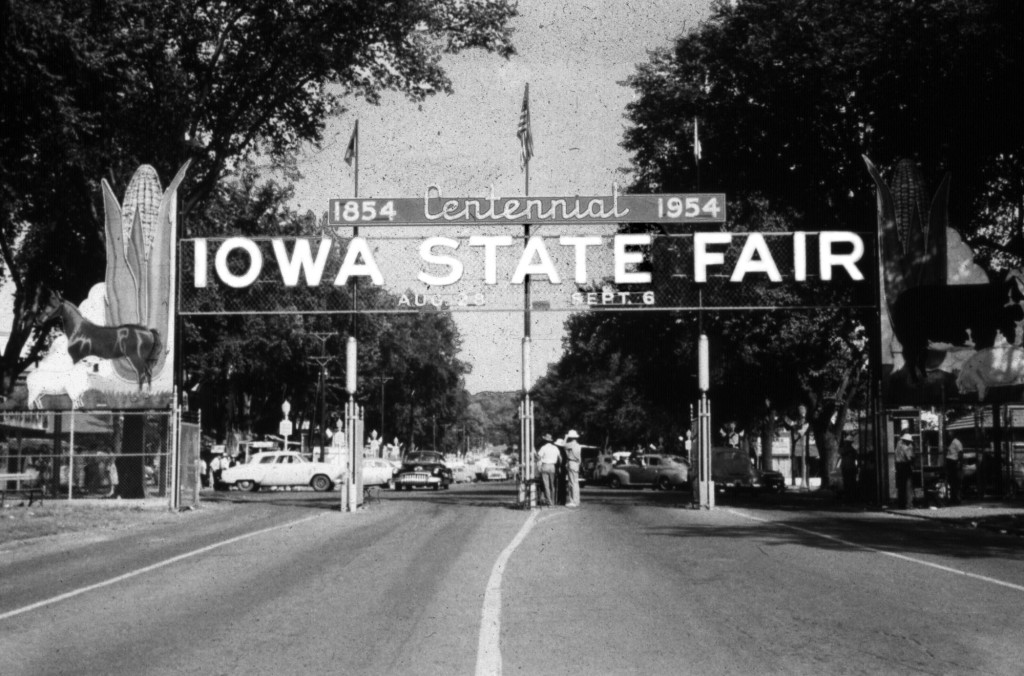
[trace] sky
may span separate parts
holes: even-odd
[[[620,144],[626,122],[623,115],[633,91],[619,84],[647,60],[649,50],[670,46],[677,35],[696,27],[708,11],[710,0],[582,0],[578,1],[520,0],[513,41],[519,54],[508,60],[477,51],[444,58],[444,64],[456,92],[433,97],[419,105],[389,94],[378,107],[356,100],[344,114],[330,120],[320,149],[308,149],[298,161],[302,175],[293,205],[300,211],[325,212],[329,199],[353,197],[353,169],[343,159],[356,119],[359,123],[359,194],[360,198],[421,197],[429,186],[436,185],[443,196],[466,197],[514,197],[527,194],[516,135],[525,84],[529,83],[534,156],[530,163],[529,194],[535,196],[611,195],[613,183],[628,185],[629,157]],[[461,358],[473,366],[465,382],[469,391],[516,391],[522,387],[521,344],[524,328],[523,313],[455,312],[454,317],[463,339]],[[560,355],[565,312],[532,312],[529,378],[531,386]],[[544,226],[543,236],[558,234],[552,226]],[[435,228],[423,236],[446,234]],[[360,235],[373,237],[362,228]]]

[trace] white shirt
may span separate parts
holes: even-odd
[[[561,453],[557,446],[552,443],[548,442],[538,450],[538,459],[541,464],[555,464],[561,459]]]

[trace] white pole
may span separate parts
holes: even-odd
[[[74,437],[75,431],[75,418],[76,418],[74,405],[72,405],[70,431],[69,463],[68,472],[68,496],[69,502],[73,497],[74,471],[74,447],[75,441]]]

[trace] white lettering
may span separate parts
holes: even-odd
[[[559,243],[563,246],[573,246],[575,250],[575,274],[574,279],[576,283],[582,284],[587,282],[587,270],[586,247],[591,246],[599,246],[602,242],[601,236],[560,236]]]
[[[819,250],[820,276],[823,281],[832,281],[832,267],[844,267],[853,281],[863,281],[863,276],[855,264],[863,257],[865,247],[863,242],[857,233],[845,231],[824,231],[819,234]],[[837,254],[832,250],[835,243],[847,243],[853,245],[853,250],[846,254]]]
[[[794,277],[795,281],[806,281],[807,277],[807,252],[806,237],[807,233],[800,231],[794,233],[793,242]]]
[[[368,243],[365,238],[355,237],[350,242],[343,262],[334,282],[334,286],[344,286],[351,276],[368,276],[376,286],[384,286],[384,278],[376,264]],[[363,262],[358,262],[361,257]]]
[[[256,243],[246,238],[236,237],[225,240],[218,250],[215,259],[215,269],[220,280],[227,285],[233,288],[244,288],[250,286],[259,276],[262,269],[263,261],[262,255]],[[249,269],[243,275],[234,275],[227,265],[228,256],[236,249],[244,251],[248,254],[250,261]]]
[[[496,248],[499,246],[511,246],[513,241],[511,236],[471,236],[469,240],[469,246],[480,246],[484,247],[485,255],[485,284],[493,285],[497,283],[496,274]]]
[[[529,238],[511,281],[514,284],[522,284],[527,274],[534,275],[547,275],[549,283],[559,284],[561,280],[559,275],[553,264],[542,237],[535,236]],[[541,259],[537,263],[533,262],[534,257]]]
[[[729,233],[713,232],[696,232],[694,236],[694,278],[696,282],[701,283],[706,282],[708,267],[712,265],[723,265],[725,261],[724,252],[711,252],[707,250],[708,245],[730,244],[733,236]]]
[[[781,282],[782,278],[779,272],[763,235],[759,233],[749,233],[741,253],[730,278],[730,282],[742,282],[745,275],[749,273],[765,273],[772,282]],[[759,259],[754,259],[755,253]]]
[[[639,252],[626,252],[626,246],[633,246],[650,245],[652,237],[648,234],[632,234],[628,235],[614,235],[614,280],[616,284],[626,284],[630,283],[641,284],[651,283],[651,274],[647,272],[626,272],[626,265],[630,263],[636,264],[643,262],[644,258],[643,254]]]
[[[294,250],[290,258],[284,242],[281,238],[274,238],[272,244],[283,282],[288,287],[298,286],[300,270],[306,280],[307,286],[319,286],[325,266],[329,257],[331,246],[331,240],[325,238],[321,239],[315,262],[312,258],[310,239],[296,239],[294,243]]]
[[[449,256],[433,254],[433,247],[445,247],[457,250],[459,246],[459,241],[450,238],[440,237],[432,237],[423,241],[419,248],[420,256],[427,264],[449,266],[449,273],[443,276],[436,276],[423,271],[419,272],[418,279],[425,284],[443,286],[453,284],[460,280],[464,272],[464,264],[459,260]]]
[[[194,288],[205,288],[208,284],[207,274],[208,258],[208,249],[207,240],[202,238],[194,240]]]

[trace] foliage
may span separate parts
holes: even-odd
[[[1021,4],[1007,0],[967,3],[945,0],[929,3],[754,0],[716,4],[708,21],[677,39],[672,48],[655,51],[624,84],[634,89],[623,146],[633,154],[634,192],[726,192],[730,206],[726,230],[875,230],[873,187],[860,156],[864,154],[894,164],[899,157],[912,157],[935,186],[943,172],[952,171],[957,192],[951,204],[952,220],[966,230],[985,228],[997,245],[1008,239],[1007,224],[1021,229],[1023,135],[1018,124],[1024,103],[1016,94],[1022,79],[1021,58]],[[628,445],[674,435],[689,424],[688,402],[696,401],[696,340],[699,322],[710,340],[715,425],[730,419],[747,428],[769,398],[779,414],[793,414],[798,403],[809,404],[818,443],[830,454],[848,405],[859,402],[867,378],[865,329],[871,317],[842,309],[846,304],[871,302],[870,297],[806,285],[796,290],[766,285],[748,290],[764,305],[823,305],[816,311],[705,312],[703,316],[660,317],[598,314],[571,317],[564,357],[535,388],[535,398],[544,405],[544,425],[560,429],[567,423],[582,427],[593,444]],[[702,158],[694,162],[694,120],[698,118]]]
[[[387,442],[398,436],[406,448],[431,444],[434,420],[447,427],[464,417],[468,402],[463,380],[470,367],[456,357],[462,342],[450,313],[432,312],[408,316],[375,315],[354,319],[347,315],[233,315],[183,319],[183,386],[193,407],[200,408],[218,440],[227,440],[230,434],[276,434],[283,401],[290,401],[293,421],[310,423],[312,444],[320,445],[319,427],[334,428],[349,398],[344,386],[347,336],[357,336],[358,379],[355,400],[364,406],[367,434],[381,419],[380,377],[388,378],[384,409],[385,428],[377,430]],[[313,216],[292,211],[285,206],[292,192],[271,181],[261,181],[255,171],[248,167],[234,180],[222,181],[193,227],[197,236],[230,233],[253,237],[271,235],[315,235],[322,231]],[[361,285],[357,292],[362,296],[388,293],[377,287]],[[321,365],[327,369],[322,404],[318,394]],[[345,287],[332,293],[347,295],[351,291]],[[306,293],[325,293],[320,289],[309,289]]]
[[[513,53],[508,22],[517,10],[506,0],[405,0],[385,4],[368,0],[156,0],[142,3],[124,0],[85,3],[68,0],[0,3],[5,68],[0,75],[0,138],[4,151],[0,161],[0,273],[16,283],[14,326],[2,363],[7,389],[28,363],[18,358],[31,335],[34,292],[42,284],[65,291],[69,299],[78,303],[92,284],[103,279],[103,251],[99,180],[106,176],[119,196],[138,164],[152,164],[166,181],[186,160],[192,160],[179,211],[189,225],[222,178],[237,171],[256,152],[287,165],[289,153],[303,143],[319,144],[326,118],[343,110],[343,101],[357,95],[376,102],[384,91],[399,91],[414,102],[453,89],[440,61],[442,55],[476,47],[508,57]]]

